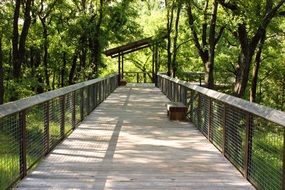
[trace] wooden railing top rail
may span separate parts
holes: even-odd
[[[257,116],[259,116],[265,119],[282,126],[285,127],[285,112],[274,109],[269,107],[254,103],[229,95],[209,89],[192,84],[188,82],[182,81],[181,80],[172,78],[166,75],[158,74],[161,77],[172,81],[188,88],[196,91],[209,97],[217,100],[230,105],[251,113]]]
[[[82,88],[104,80],[105,79],[113,77],[117,75],[118,74],[114,74],[101,78],[97,78],[92,80],[86,81],[72,85],[55,90],[40,94],[34,96],[19,100],[0,105],[0,118],[19,112],[33,106],[47,101],[60,96],[64,95]]]

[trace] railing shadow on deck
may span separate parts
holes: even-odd
[[[113,92],[117,88],[118,82],[118,75],[111,75],[104,78],[100,78],[80,83],[56,90],[41,94],[25,99],[5,104],[0,106],[0,189],[5,189],[9,188],[19,180],[25,177],[31,168],[46,155],[73,130],[78,126],[81,121]]]
[[[285,113],[274,109],[253,103],[228,95],[194,85],[187,82],[174,79],[162,74],[158,74],[158,86],[162,91],[172,101],[179,101],[184,103],[188,108],[188,117],[198,129],[206,136],[208,140],[216,146],[221,152],[244,176],[248,180],[258,189],[275,189],[277,190],[285,188],[285,143]]]

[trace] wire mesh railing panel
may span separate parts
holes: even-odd
[[[0,189],[5,189],[20,176],[20,171],[19,173],[20,167],[20,141],[19,118],[18,114],[14,114],[0,119]]]
[[[50,106],[49,104],[49,132],[50,138],[49,136],[50,142],[50,147],[53,147],[57,145],[61,138],[60,124],[61,122],[61,107],[60,103],[61,101],[59,97],[54,99],[53,99],[50,101],[49,102]]]
[[[199,101],[200,103],[199,97],[199,93],[198,93],[194,91],[192,91],[193,101],[192,105],[193,104],[192,116],[193,115],[192,121],[195,126],[200,130],[201,129],[200,126],[200,110],[199,103],[200,105]]]
[[[100,97],[100,103],[103,101],[104,97],[103,93],[104,95],[103,91],[104,93],[103,82],[101,82],[99,83],[100,89],[100,95],[99,93]]]
[[[246,115],[243,111],[233,107],[227,107],[226,110],[226,120],[225,124],[226,124],[225,128],[226,132],[225,154],[230,161],[242,172],[244,172],[244,161],[245,153],[244,149],[245,141],[246,133],[245,135],[246,129]]]
[[[216,101],[212,101],[212,109],[211,114],[212,112],[211,125],[210,132],[209,136],[214,145],[220,150],[222,150],[223,136],[223,123],[224,105],[220,102]]]
[[[26,176],[28,170],[30,170],[41,158],[47,154],[75,128],[84,118],[88,114],[96,107],[95,93],[102,102],[111,92],[117,88],[117,75],[112,76],[104,79],[88,81],[86,83],[78,84],[51,92],[15,102],[5,105],[0,105],[0,189],[5,189],[9,188],[20,179]],[[101,87],[99,91],[95,87],[95,86]]]
[[[83,101],[82,99],[83,103],[84,106],[83,107],[83,118],[87,116],[88,114],[88,105],[89,107],[88,102],[88,87],[84,87],[86,88],[83,88]]]
[[[254,117],[251,126],[252,133],[251,152],[249,161],[248,174],[248,178],[261,189],[268,190],[277,190],[282,189],[282,178],[283,156],[282,156],[284,148],[284,127],[279,126],[263,119],[258,117]]]
[[[44,117],[44,104],[39,104],[27,110],[26,115],[26,130],[27,156],[27,167],[29,168],[33,166],[45,153],[45,138]]]
[[[66,135],[70,133],[71,132],[73,128],[72,119],[73,103],[73,98],[72,93],[68,93],[70,94],[65,95],[64,101],[65,100],[64,106],[65,108],[65,113],[64,118],[65,116],[64,123],[64,127],[65,131],[64,131]]]
[[[95,109],[95,97],[94,93],[95,85],[93,85],[95,84],[91,85],[89,91],[90,89],[90,106],[91,110]]]
[[[203,95],[200,95],[200,122],[201,120],[200,127],[201,125],[200,131],[206,136],[208,135],[209,119],[209,108],[210,104],[209,102],[209,98]]]

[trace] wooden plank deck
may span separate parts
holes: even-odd
[[[119,88],[93,112],[89,115],[79,127],[45,159],[40,163],[34,171],[18,184],[17,189],[93,189],[97,190],[118,189],[124,190],[137,189],[147,190],[152,189],[174,189],[201,190],[207,189],[216,190],[222,189],[239,190],[247,190],[254,189],[241,175],[221,154],[213,145],[190,124],[186,122],[172,122],[167,119],[165,103],[169,101],[158,89],[149,85],[137,87],[133,86]]]

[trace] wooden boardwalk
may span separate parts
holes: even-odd
[[[167,119],[165,105],[169,100],[156,88],[150,86],[146,87],[129,86],[118,88],[113,94],[85,119],[79,127],[45,159],[39,164],[37,168],[18,184],[17,189],[92,189],[96,190],[119,189],[123,190],[134,189],[148,190],[150,189],[173,190],[177,189],[198,190],[210,189],[215,190],[225,189],[230,190],[245,190],[254,189],[242,176],[221,154],[213,145],[190,124],[186,122],[172,122]]]

